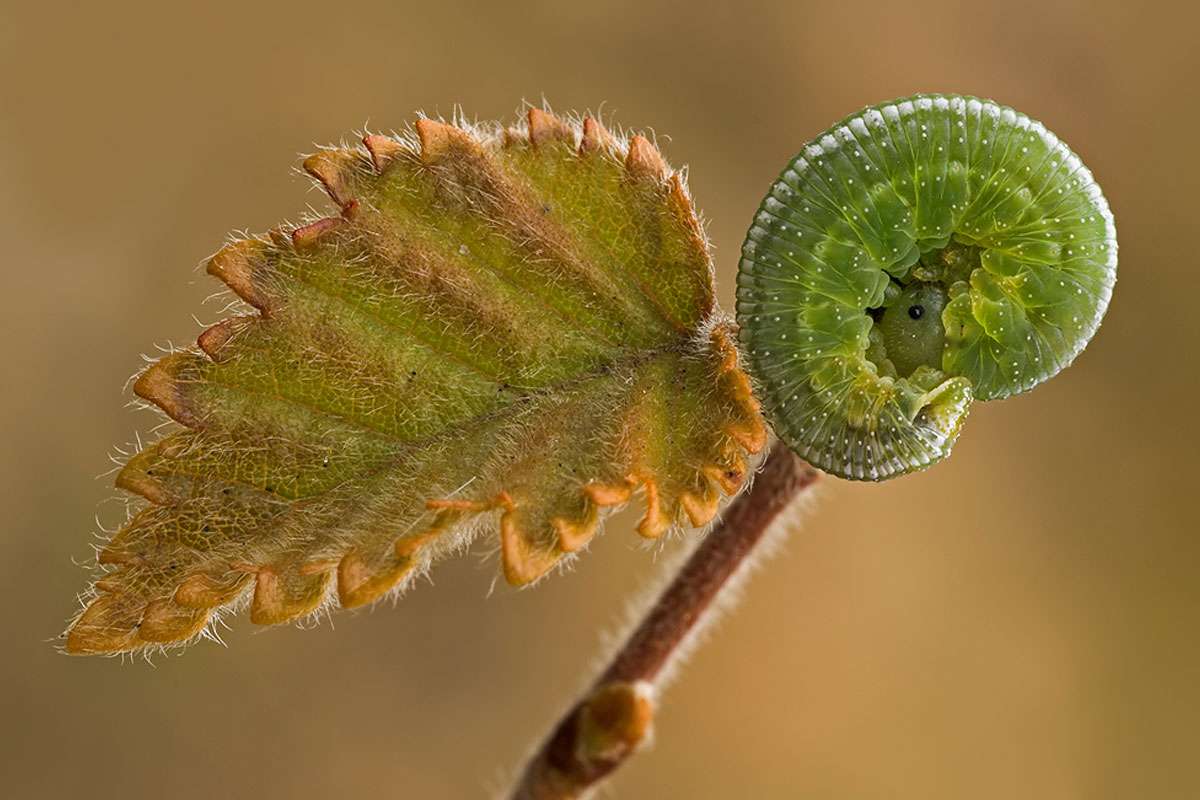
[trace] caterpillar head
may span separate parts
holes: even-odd
[[[991,101],[950,95],[923,95],[871,107],[838,123],[803,149],[770,188],[747,235],[739,270],[737,311],[743,344],[766,411],[779,437],[815,466],[848,479],[880,480],[926,467],[949,454],[972,403],[1024,392],[1068,366],[1097,330],[1115,283],[1117,248],[1114,221],[1102,193],[1078,157],[1040,123]]]

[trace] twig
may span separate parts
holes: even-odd
[[[739,571],[749,564],[748,557],[788,506],[816,480],[818,473],[794,456],[786,446],[775,444],[751,488],[737,498],[641,620],[587,694],[569,710],[527,764],[511,796],[512,800],[564,800],[583,797],[649,739],[653,721],[656,687],[666,669],[708,618],[715,616],[714,602]]]

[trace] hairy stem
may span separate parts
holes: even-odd
[[[642,618],[586,694],[562,718],[525,767],[511,796],[512,800],[561,800],[584,797],[648,740],[653,722],[656,690],[672,663],[680,658],[693,636],[717,614],[718,599],[750,562],[755,549],[796,498],[812,485],[819,474],[780,443],[774,445],[752,487],[737,498]]]

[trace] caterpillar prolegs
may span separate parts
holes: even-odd
[[[1114,221],[1101,190],[1079,158],[1042,124],[989,100],[949,95],[921,95],[870,107],[838,123],[806,146],[788,165],[763,200],[744,243],[738,276],[737,307],[740,336],[762,404],[779,437],[813,465],[847,479],[880,480],[924,468],[949,454],[974,399],[991,400],[1026,391],[1070,365],[1098,328],[1116,280],[1117,248]]]

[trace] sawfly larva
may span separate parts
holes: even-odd
[[[762,202],[744,243],[738,277],[737,310],[741,339],[765,410],[778,436],[814,466],[848,479],[879,480],[921,469],[948,455],[974,399],[989,400],[1024,392],[1068,366],[1099,327],[1116,279],[1117,245],[1113,217],[1097,183],[1076,155],[1040,123],[989,100],[950,95],[921,95],[867,108],[822,133],[791,161]]]

